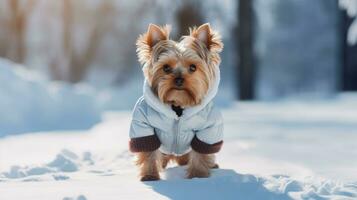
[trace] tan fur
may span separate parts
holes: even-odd
[[[198,28],[195,27],[190,29],[190,36],[195,37],[193,38],[198,38],[199,33],[201,29],[207,29],[208,33],[206,44],[207,44],[209,50],[213,52],[217,53],[221,52],[223,48],[223,44],[221,40],[221,37],[219,33],[211,29],[208,24],[204,24]]]
[[[164,154],[157,150],[153,152],[147,152],[137,153],[137,158],[136,163],[140,168],[140,176],[141,180],[145,181],[148,180],[159,180],[160,178],[159,171],[166,168],[167,164],[172,160],[176,161],[177,164],[181,166],[186,165],[188,164],[189,160],[189,154],[185,154],[181,156],[176,156]]]
[[[165,169],[170,161],[171,160],[175,157],[174,156],[165,154],[162,154],[161,166],[163,170],[164,169]]]
[[[207,23],[197,28],[190,29],[190,35],[184,36],[182,40],[178,42],[169,39],[169,26],[160,27],[152,24],[150,24],[147,32],[139,37],[137,41],[137,51],[140,63],[144,65],[143,70],[146,78],[153,91],[159,98],[163,102],[169,104],[173,104],[177,106],[186,107],[194,106],[200,104],[205,95],[213,82],[215,77],[215,72],[220,62],[219,53],[223,47],[219,34],[211,29]],[[177,88],[174,83],[175,78],[179,76],[185,79],[182,88]],[[164,64],[168,64],[173,72],[168,74],[163,71]],[[196,65],[197,69],[193,74],[188,70],[191,64]]]
[[[212,168],[216,168],[217,165],[215,163],[215,158],[213,154],[201,154],[192,150],[189,155],[188,167],[187,172],[187,178],[192,178],[197,177],[202,178],[211,176],[210,175],[210,169]]]
[[[176,162],[179,166],[188,165],[187,172],[187,178],[192,178],[197,177],[202,178],[210,176],[210,169],[214,168],[218,168],[218,166],[215,162],[215,156],[212,154],[201,154],[196,152],[192,150],[190,153],[180,156],[176,156],[164,154],[157,150],[153,152],[147,152],[137,153],[137,160],[136,164],[140,167],[140,177],[142,181],[151,181],[160,179],[159,171],[166,168],[167,164],[172,160]]]
[[[200,104],[202,100],[215,80],[217,70],[221,61],[219,54],[223,48],[223,44],[218,33],[210,28],[209,24],[205,24],[197,28],[190,29],[190,35],[184,37],[178,42],[169,39],[170,27],[166,25],[162,27],[152,24],[150,24],[147,32],[140,36],[137,41],[137,52],[140,63],[143,65],[143,72],[152,90],[163,103],[178,106],[184,108]],[[155,180],[160,179],[159,170],[166,167],[168,163],[172,160],[176,161],[179,165],[184,165],[188,164],[187,178],[200,177],[208,177],[210,174],[210,169],[219,166],[214,163],[214,155],[199,154],[199,153],[192,151],[188,154],[178,157],[163,154],[157,151],[145,153],[138,153],[138,159],[137,163],[141,169],[140,175],[142,181]],[[183,86],[176,86],[174,80],[179,77],[184,79]],[[169,65],[171,70],[169,74],[163,70],[165,65]],[[193,72],[189,70],[192,64],[196,66],[196,71]]]
[[[185,154],[181,156],[176,156],[164,154],[162,154],[162,158],[161,163],[162,169],[165,169],[166,168],[168,163],[171,161],[175,161],[178,165],[183,166],[188,164],[189,156],[189,154]]]
[[[149,180],[159,180],[160,178],[159,171],[162,158],[161,160],[161,154],[158,150],[151,152],[145,152],[137,153],[137,159],[136,163],[140,168],[140,177],[142,181]]]
[[[153,40],[152,42],[152,37],[150,37],[150,33],[154,30],[152,29],[157,29],[161,32],[163,37],[161,38],[164,40],[168,40],[170,31],[170,26],[166,25],[167,26],[160,27],[156,25],[150,23],[147,33],[140,35],[136,43],[137,47],[137,51],[140,63],[143,64],[145,64],[149,59],[150,61],[151,57],[152,48],[154,45]]]
[[[181,156],[176,156],[175,159],[176,163],[181,166],[187,165],[189,161],[189,154],[185,154]]]

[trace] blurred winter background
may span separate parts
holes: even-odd
[[[267,158],[278,159],[301,165],[328,177],[357,181],[356,173],[357,93],[357,0],[185,0],[135,0],[0,0],[0,169],[6,170],[15,163],[20,164],[27,155],[45,141],[40,138],[48,138],[38,133],[65,131],[68,138],[60,141],[67,144],[73,131],[82,131],[81,134],[95,132],[103,134],[112,131],[115,139],[115,134],[124,136],[122,150],[127,150],[127,129],[130,119],[130,111],[142,92],[143,75],[135,53],[135,41],[138,35],[146,31],[149,23],[171,24],[173,28],[171,36],[175,40],[188,32],[188,27],[210,22],[212,27],[221,32],[225,46],[222,56],[221,72],[222,80],[215,102],[222,108],[226,123],[226,141],[236,139],[237,143],[228,143],[223,158],[236,150],[241,153],[221,160],[238,172],[256,173],[263,172],[285,174],[284,170],[269,170],[289,167],[276,161],[265,162]],[[23,168],[15,167],[8,173],[0,174],[0,178],[25,177],[27,172]],[[124,121],[115,121],[104,126],[106,113],[124,115]],[[116,145],[116,141],[94,139],[102,146]],[[249,151],[264,157],[263,161],[247,156]],[[29,164],[47,160],[41,157],[25,163]],[[269,165],[266,169],[252,170],[260,165]],[[21,134],[25,137],[12,141]],[[297,167],[289,171],[298,172]],[[53,158],[54,151],[47,159]],[[45,171],[38,170],[39,175]],[[43,152],[43,148],[36,151]]]
[[[288,98],[315,99],[332,98],[344,91],[352,91],[357,89],[357,30],[357,22],[353,21],[357,8],[354,0],[327,0],[301,1],[291,0],[287,1],[271,0],[239,1],[229,0],[221,1],[209,0],[204,3],[197,1],[175,1],[153,0],[138,1],[112,0],[64,0],[58,1],[36,0],[0,0],[0,7],[0,111],[0,136],[26,132],[65,129],[86,129],[98,122],[103,111],[131,109],[141,92],[143,78],[135,51],[135,41],[139,34],[145,31],[149,23],[173,24],[172,38],[177,39],[183,34],[188,34],[188,27],[208,22],[222,33],[225,46],[222,56],[222,82],[219,94],[216,99],[219,105],[226,106],[237,100],[266,100],[271,101]]]

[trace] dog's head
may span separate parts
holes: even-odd
[[[197,28],[190,29],[190,35],[184,37],[178,42],[169,39],[169,34],[170,30],[169,26],[160,27],[154,24],[150,24],[146,33],[140,36],[137,41],[137,51],[139,60],[143,66],[144,74],[152,90],[162,102],[167,104],[184,107],[188,107],[200,104],[205,95],[215,80],[216,70],[220,63],[220,58],[219,54],[223,48],[223,44],[218,33],[212,30],[209,24],[204,24]]]

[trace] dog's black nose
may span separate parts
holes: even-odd
[[[179,87],[183,85],[184,79],[180,77],[176,78],[175,79],[175,85]]]

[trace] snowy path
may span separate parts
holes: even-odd
[[[56,199],[60,200],[133,199],[200,199],[204,197],[208,199],[317,199],[357,199],[357,103],[357,97],[352,95],[342,97],[333,101],[301,103],[294,102],[276,103],[241,103],[223,112],[225,120],[225,145],[217,160],[222,169],[214,170],[211,178],[188,180],[184,179],[184,168],[172,166],[162,173],[163,181],[143,183],[138,181],[136,168],[133,164],[133,156],[127,150],[128,137],[127,132],[130,121],[130,112],[111,113],[106,114],[102,122],[88,131],[78,132],[54,132],[27,134],[0,139],[0,200],[16,200],[25,199],[43,200]]]

